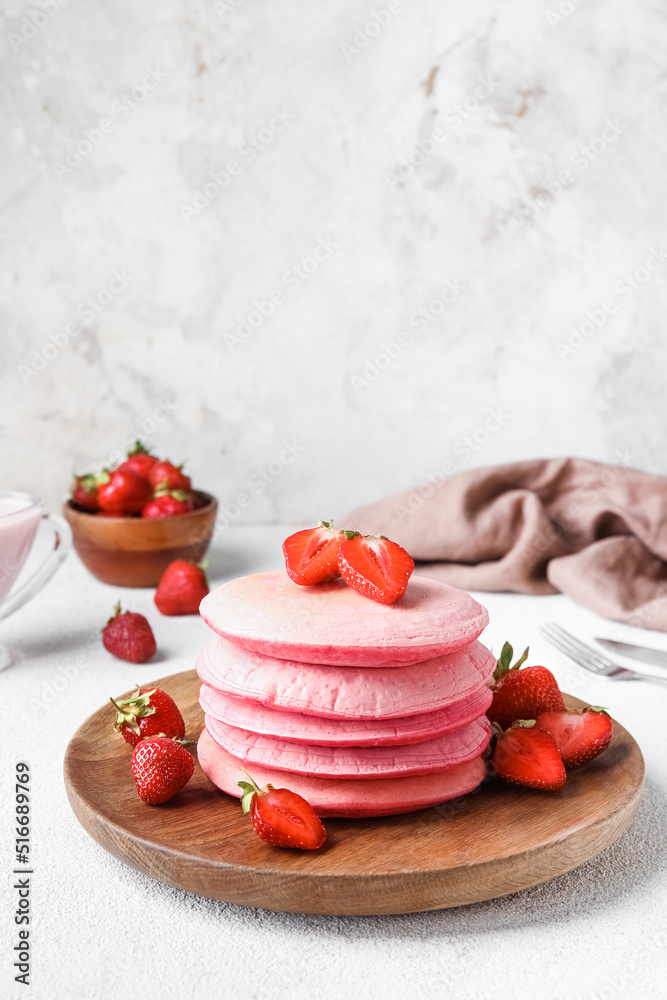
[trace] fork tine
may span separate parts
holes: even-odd
[[[578,665],[595,673],[603,673],[605,668],[600,664],[593,662],[573,644],[566,638],[561,637],[557,632],[547,625],[541,627],[541,630],[550,642],[561,652]]]
[[[573,647],[578,649],[579,651],[593,662],[597,662],[605,669],[614,669],[617,665],[612,662],[609,658],[590,647],[578,639],[556,623],[552,623],[553,630],[565,640],[569,641]]]
[[[588,655],[592,651],[583,643],[576,640],[564,629],[560,628],[552,623],[540,627],[540,630],[551,643],[562,653],[581,667],[593,673],[606,678],[620,680],[651,679],[607,660],[607,665]]]

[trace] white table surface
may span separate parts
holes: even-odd
[[[162,885],[117,862],[88,837],[69,810],[62,779],[62,758],[71,732],[111,695],[163,675],[190,668],[209,631],[197,617],[165,618],[156,611],[150,590],[121,590],[95,582],[73,554],[50,584],[27,606],[0,624],[0,639],[12,648],[16,660],[0,677],[4,720],[1,824],[3,865],[0,964],[0,997],[40,1000],[102,1000],[139,992],[156,1000],[314,998],[467,998],[485,1000],[521,995],[548,998],[662,998],[667,996],[667,770],[665,764],[667,685],[610,683],[579,671],[541,640],[537,625],[552,618],[586,638],[595,634],[624,635],[667,649],[667,636],[624,628],[597,618],[563,598],[476,594],[489,609],[492,621],[482,639],[497,651],[506,637],[518,647],[531,643],[531,661],[550,665],[565,690],[608,708],[637,738],[647,761],[645,800],[631,828],[612,848],[574,872],[511,897],[459,909],[404,916],[341,918],[273,913],[210,901]],[[8,806],[16,760],[31,762],[33,797],[33,865],[32,984],[29,989],[13,983],[13,826]],[[231,528],[219,536],[211,558],[211,581],[281,566],[280,544],[287,530],[275,527]],[[98,634],[119,595],[127,608],[145,613],[155,629],[159,661],[139,667],[114,659],[102,648]]]

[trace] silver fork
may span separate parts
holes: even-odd
[[[659,683],[667,683],[667,679],[659,678],[652,675],[634,671],[618,665],[601,653],[577,639],[556,623],[548,623],[540,627],[541,632],[553,646],[575,663],[595,674],[614,680],[647,680]]]

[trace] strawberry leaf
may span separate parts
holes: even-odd
[[[529,647],[526,647],[522,655],[512,667],[511,663],[514,653],[513,648],[509,642],[505,642],[503,646],[492,678],[497,681],[511,670],[518,670],[526,660],[529,653]]]

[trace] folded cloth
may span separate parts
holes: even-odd
[[[579,458],[553,458],[475,469],[418,487],[353,511],[344,524],[365,534],[383,534],[402,544],[419,563],[415,570],[467,590],[504,591],[538,594],[565,593],[582,605],[606,617],[649,628],[667,632],[667,477],[652,475],[623,466],[608,465]]]

